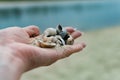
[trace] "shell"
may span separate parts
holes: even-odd
[[[74,39],[73,38],[70,34],[71,33],[68,33],[64,28],[63,29],[61,25],[58,25],[56,29],[52,28],[47,28],[42,35],[37,37],[33,40],[31,44],[42,48],[52,48],[57,46],[72,45],[74,43]]]
[[[35,46],[37,46],[43,48],[52,48],[56,46],[56,44],[51,42],[45,42],[42,40],[37,38],[33,40],[31,44]]]
[[[71,36],[67,39],[66,44],[69,45],[73,45],[74,41],[73,37],[70,35]]]
[[[56,44],[55,43],[45,42],[44,42],[40,40],[38,40],[39,47],[44,48],[52,48],[56,46]]]
[[[43,34],[48,37],[49,36],[54,36],[58,33],[56,33],[56,29],[52,28],[47,28],[44,32]]]

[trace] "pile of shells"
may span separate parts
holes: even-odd
[[[52,48],[57,46],[72,45],[74,43],[74,39],[72,37],[69,32],[68,32],[60,25],[58,25],[55,30],[55,28],[47,28],[42,35],[41,35],[37,37],[32,41],[32,45],[33,45],[43,48]]]

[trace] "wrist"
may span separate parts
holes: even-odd
[[[15,53],[10,49],[6,47],[1,47],[0,45],[0,74],[3,74],[1,75],[0,75],[0,79],[3,80],[18,80],[24,71],[24,67],[23,62],[19,59],[15,57],[12,55],[10,55]]]

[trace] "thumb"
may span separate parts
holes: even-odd
[[[78,44],[71,45],[67,45],[63,48],[65,49],[60,52],[63,54],[60,54],[60,58],[64,58],[69,56],[73,54],[74,53],[81,51],[86,47],[86,44],[84,43],[80,43]]]

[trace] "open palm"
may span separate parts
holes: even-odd
[[[24,64],[27,67],[26,70],[27,71],[40,66],[45,66],[49,65],[58,60],[62,58],[68,57],[69,56],[73,53],[80,51],[86,46],[84,45],[86,44],[82,43],[71,45],[67,45],[63,47],[65,48],[60,48],[56,50],[57,49],[49,48],[40,48],[35,46],[29,45],[31,39],[41,34],[40,33],[40,32],[38,27],[34,26],[29,26],[24,28],[14,27],[8,28],[4,30],[0,31],[1,35],[0,36],[1,40],[5,41],[0,43],[4,44],[2,45],[7,45],[8,47],[14,51],[14,53],[10,55],[14,55],[12,56],[19,58]],[[81,32],[73,29],[74,28],[68,27],[67,26],[66,30],[71,33],[72,37],[75,39],[81,36]]]

